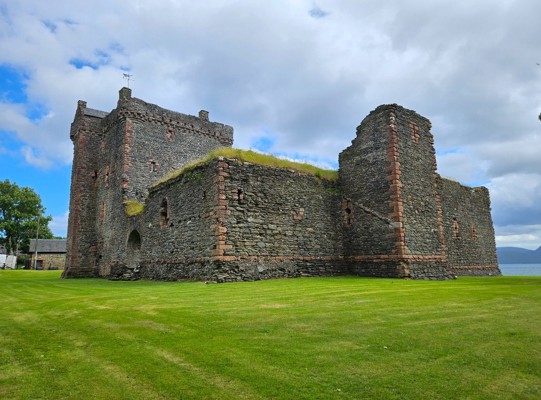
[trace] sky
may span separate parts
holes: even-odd
[[[73,147],[68,135],[78,100],[87,100],[88,107],[110,112],[116,105],[119,89],[128,84],[122,74],[133,75],[129,84],[135,97],[168,109],[194,115],[201,109],[209,110],[211,120],[229,124],[235,128],[235,148],[258,150],[336,170],[339,152],[349,146],[362,119],[380,104],[398,103],[432,120],[439,174],[468,185],[489,187],[498,246],[541,247],[541,95],[541,0],[316,0],[209,0],[205,1],[161,0],[49,0],[0,0],[0,177],[34,189],[41,197],[47,213],[54,218],[49,226],[57,236],[66,236]]]

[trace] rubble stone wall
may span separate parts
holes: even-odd
[[[443,222],[449,271],[455,275],[500,275],[496,253],[495,237],[491,213],[489,193],[487,189],[483,187],[472,188],[448,179],[440,178],[438,183],[441,192],[443,207]]]

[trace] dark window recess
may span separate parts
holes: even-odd
[[[456,218],[453,218],[453,237],[454,239],[458,239],[460,238],[459,225],[459,224]]]
[[[242,189],[240,187],[237,191],[237,199],[239,204],[243,204],[244,202],[244,193]]]
[[[343,207],[342,205],[343,213],[343,224],[346,226],[351,226],[353,223],[353,208],[352,203],[350,200],[346,199],[343,202]]]
[[[128,237],[127,248],[130,251],[136,251],[140,249],[141,247],[141,237],[138,231],[137,230],[133,230]]]
[[[96,170],[94,170],[91,176],[92,180],[93,181],[95,182],[97,180],[98,176],[98,171]]]
[[[169,217],[169,213],[167,199],[163,199],[160,208],[160,227],[165,228],[163,227],[167,227],[168,224],[170,219]]]
[[[158,168],[158,165],[156,161],[150,161],[149,164],[149,170],[152,174],[153,173],[157,172]]]

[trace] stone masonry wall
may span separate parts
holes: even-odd
[[[215,159],[151,189],[142,214],[131,218],[131,229],[137,231],[141,242],[140,259],[132,266],[119,262],[110,264],[105,277],[126,279],[140,278],[166,280],[205,280],[218,282],[301,276],[321,276],[347,273],[341,255],[341,225],[340,196],[335,182],[285,169],[268,167],[241,162],[235,159]],[[116,259],[130,258],[129,242],[117,250]]]
[[[344,252],[345,257],[357,257],[359,261],[376,259],[379,255],[391,255],[395,248],[396,240],[389,235],[393,232],[392,220],[389,215],[390,211],[390,183],[387,179],[389,163],[387,152],[390,140],[388,133],[388,116],[380,110],[374,110],[363,121],[357,129],[357,134],[351,145],[339,155],[339,167],[340,181],[344,198],[343,202]]]
[[[263,279],[267,278],[305,276],[324,276],[340,274],[345,272],[343,261],[341,257],[342,245],[340,195],[337,182],[283,168],[269,167],[227,159],[220,163],[223,181],[219,182],[219,191],[225,216],[222,228],[223,234],[220,238],[222,245],[214,254],[214,260],[221,265],[220,275],[216,276],[218,281]]]
[[[106,127],[106,135],[101,143],[100,150],[101,155],[96,188],[96,202],[97,211],[94,222],[97,234],[94,239],[96,243],[96,267],[99,275],[107,274],[107,267],[119,259],[118,251],[126,247],[128,219],[124,211],[123,180],[124,173],[123,162],[126,132],[130,129],[131,123],[118,117],[117,109],[112,111],[103,121],[102,127]]]
[[[483,187],[471,188],[449,179],[439,178],[438,182],[441,193],[443,208],[443,224],[447,248],[448,266],[449,271],[455,275],[501,275],[497,262],[494,230],[490,210],[490,200],[488,190]]]
[[[67,277],[94,276],[94,269],[96,253],[96,243],[95,218],[97,214],[96,201],[96,189],[100,158],[99,153],[101,138],[101,131],[100,126],[101,118],[85,115],[86,103],[80,100],[75,118],[72,124],[70,136],[74,144],[74,159],[72,169],[70,197],[70,210],[68,224],[68,233],[66,259],[66,265],[63,276]]]
[[[384,105],[371,112],[357,129],[357,135],[351,146],[340,154],[340,175],[344,199],[343,207],[349,214],[343,218],[349,222],[344,224],[344,254],[354,274],[375,276],[397,276],[434,279],[441,279],[446,277],[443,249],[443,233],[441,227],[441,208],[435,180],[435,157],[429,121],[416,113],[396,105]]]
[[[208,121],[208,112],[202,110],[198,117],[173,112],[131,97],[131,90],[123,87],[119,94],[118,107],[108,114],[100,111],[87,109],[85,101],[80,103],[74,124],[85,127],[92,121],[92,130],[76,128],[86,135],[73,136],[75,152],[71,195],[75,203],[71,209],[74,216],[67,230],[73,230],[77,234],[68,234],[68,253],[85,259],[81,261],[74,260],[70,274],[97,275],[110,276],[112,267],[122,265],[127,256],[126,245],[130,233],[133,228],[133,219],[125,215],[123,201],[128,200],[145,201],[150,186],[165,175],[189,162],[202,157],[218,147],[231,146],[233,131],[229,126]],[[83,170],[86,175],[92,175],[91,183],[84,182],[80,177]],[[82,117],[86,114],[96,115],[96,118]],[[70,252],[72,246],[78,250]]]
[[[66,258],[66,253],[39,253],[37,259],[38,261],[42,261],[42,268],[45,270],[62,270],[65,268]],[[35,258],[35,254],[31,255],[30,265],[34,266]]]
[[[126,132],[124,141],[123,170],[123,182],[124,198],[131,199],[144,200],[147,194],[147,188],[162,177],[192,161],[202,158],[215,149],[221,147],[231,147],[233,140],[233,129],[226,125],[208,121],[208,112],[202,111],[198,117],[167,110],[135,98],[131,98],[131,92],[124,90],[120,96],[118,111],[119,117],[126,119],[126,125],[130,127]]]
[[[396,253],[406,262],[405,274],[411,278],[432,279],[442,279],[450,277],[446,269],[446,258],[443,231],[441,201],[438,191],[437,183],[435,151],[430,121],[415,112],[396,105],[389,106],[391,117],[391,139],[393,145],[389,152],[391,160],[391,172],[388,178],[391,182],[392,198],[390,215],[398,225],[393,234],[397,239]]]
[[[141,220],[142,258],[139,276],[148,279],[171,280],[185,279],[198,280],[206,280],[210,274],[210,260],[216,244],[216,223],[215,206],[217,202],[216,179],[216,163],[209,163],[195,168],[176,178],[159,185],[151,189]]]

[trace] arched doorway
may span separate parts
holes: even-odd
[[[141,236],[137,230],[132,230],[128,237],[127,244],[127,267],[131,269],[138,269],[140,264],[141,254]]]

